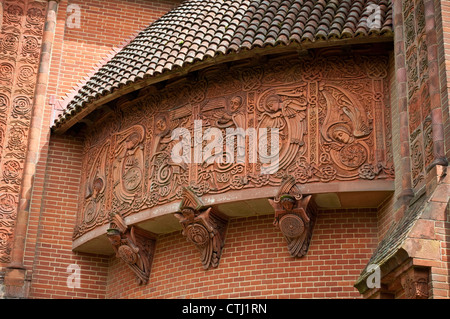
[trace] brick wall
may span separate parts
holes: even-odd
[[[66,96],[100,60],[115,47],[120,47],[123,42],[144,26],[154,21],[181,1],[177,0],[155,0],[151,1],[141,0],[111,1],[61,0],[59,5],[49,78],[45,111],[40,144],[40,155],[34,182],[27,236],[24,265],[29,269],[34,269],[31,293],[32,297],[104,297],[104,284],[99,284],[105,275],[103,267],[106,261],[102,257],[78,255],[71,252],[71,236],[75,222],[77,200],[72,195],[79,180],[75,181],[79,176],[81,160],[78,158],[80,149],[79,141],[54,137],[50,143],[50,127],[52,116],[52,103]],[[68,290],[65,281],[69,275],[66,270],[69,263],[87,263],[82,269],[93,274],[83,278],[82,289],[94,287],[91,292],[81,290],[76,292]],[[73,4],[78,5],[81,10],[80,28],[70,28],[66,26],[66,21],[73,11],[68,13],[67,7]],[[67,169],[73,170],[72,175],[67,179]],[[101,273],[99,280],[95,274],[97,271]],[[99,267],[103,270],[95,270]]]
[[[447,1],[435,0],[436,24],[436,28],[438,44],[438,56],[440,73],[441,95],[441,100],[443,111],[444,132],[445,138],[446,156],[450,159],[450,112],[448,103],[449,101],[449,92],[450,88],[448,84],[449,83],[450,67],[449,63],[450,57],[450,3]]]
[[[132,272],[116,258],[112,257],[108,277],[107,298],[285,298],[357,298],[361,297],[353,285],[368,261],[377,243],[377,227],[376,210],[342,210],[338,211],[323,211],[319,213],[308,254],[304,258],[296,259],[290,257],[283,237],[272,224],[273,215],[230,220],[228,227],[222,259],[218,268],[204,271],[200,262],[198,251],[178,232],[161,236],[158,240],[149,284],[145,286],[137,286]]]
[[[40,211],[39,224],[36,241],[33,246],[29,241],[27,254],[28,258],[33,258],[32,280],[30,298],[104,298],[108,259],[103,256],[99,256],[75,253],[71,251],[73,229],[76,217],[79,191],[82,150],[82,143],[75,138],[54,136],[50,142],[46,175],[44,197]],[[70,289],[67,284],[67,278],[73,273],[68,273],[67,269],[70,264],[77,264],[81,270],[81,287],[77,289]]]
[[[400,173],[402,172],[401,154],[400,135],[400,120],[397,90],[398,83],[396,78],[395,57],[392,52],[389,58],[389,66],[390,100],[392,130],[391,135],[391,144],[394,163],[394,168],[396,173],[395,178],[395,190],[393,194],[381,204],[378,210],[378,238],[380,242],[391,226],[395,218],[395,213],[397,205],[397,199],[402,191],[402,177]]]
[[[121,47],[124,41],[128,40],[139,31],[181,2],[180,0],[113,0],[109,1],[95,0],[61,0],[58,15],[58,25],[53,54],[51,75],[48,95],[60,100],[73,90],[86,75],[115,48]],[[79,8],[79,29],[76,24],[67,26],[65,24],[66,20],[73,23],[78,21],[73,19],[76,12],[73,8]]]

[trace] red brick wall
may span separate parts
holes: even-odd
[[[74,253],[71,249],[73,229],[76,217],[80,180],[82,145],[80,141],[73,138],[53,136],[50,142],[46,175],[44,197],[40,211],[39,224],[36,241],[34,246],[29,242],[27,257],[33,258],[32,279],[30,294],[30,298],[104,298],[108,259],[103,256],[98,256]],[[67,284],[67,279],[72,273],[67,273],[67,267],[72,264],[77,264],[81,270],[81,287],[77,289],[70,289]]]
[[[450,121],[449,98],[449,94],[450,88],[448,84],[450,79],[450,63],[449,65],[450,57],[450,4],[448,1],[434,0],[436,16],[436,28],[438,44],[438,58],[440,66],[441,101],[443,110],[444,129],[446,153],[447,158],[450,158]]]
[[[31,293],[32,297],[84,297],[89,296],[95,298],[104,296],[105,269],[102,268],[107,260],[99,257],[77,255],[71,252],[71,236],[75,222],[77,200],[72,193],[78,191],[81,160],[78,158],[81,146],[78,141],[56,137],[49,142],[50,136],[49,127],[52,115],[51,96],[59,100],[72,90],[112,48],[120,46],[122,42],[144,26],[154,21],[177,4],[180,0],[115,0],[111,1],[63,0],[59,4],[56,29],[52,52],[51,68],[49,78],[45,111],[40,145],[41,151],[34,181],[27,237],[25,257],[25,266],[29,269],[34,269]],[[82,289],[75,292],[67,289],[66,281],[68,274],[66,270],[69,263],[87,263],[81,271],[93,274],[82,277]],[[68,4],[78,4],[81,9],[80,29],[66,27]],[[93,289],[89,294],[84,290],[92,285]],[[68,179],[66,174],[68,169],[73,171]],[[101,274],[99,278],[95,274],[98,270]],[[52,150],[48,151],[50,143]],[[91,266],[97,264],[102,266]]]
[[[132,272],[116,258],[111,259],[106,298],[280,298],[357,298],[361,297],[353,285],[372,254],[377,242],[377,226],[376,211],[341,210],[341,211],[320,211],[308,254],[302,259],[293,259],[288,253],[284,238],[273,226],[273,215],[230,220],[226,236],[225,246],[220,264],[217,269],[203,270],[197,250],[178,232],[161,236],[158,240],[149,284],[145,286],[137,286]]]
[[[109,54],[113,48],[120,47],[122,43],[164,14],[182,1],[178,0],[113,0],[109,1],[97,0],[62,0],[59,5],[58,18],[58,25],[52,59],[51,82],[49,88],[49,96],[53,95],[58,99],[64,98],[87,74],[91,72],[95,65]],[[65,25],[66,20],[72,21],[73,11],[67,13],[67,5],[78,5],[80,9],[80,28],[69,27]]]

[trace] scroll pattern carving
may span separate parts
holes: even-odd
[[[40,50],[42,38],[46,6],[46,2],[23,0],[19,1],[5,0],[3,4],[3,19],[0,19],[1,26],[0,41],[0,173],[0,264],[9,263],[17,212],[18,199],[26,154],[26,148],[30,123]]]
[[[155,251],[156,240],[154,235],[142,229],[135,226],[127,226],[123,218],[118,214],[111,214],[110,227],[107,232],[107,237],[112,245],[117,257],[121,259],[135,274],[139,285],[147,284],[150,276],[151,268]]]
[[[307,253],[312,235],[313,228],[315,223],[316,214],[312,207],[308,205],[312,196],[313,195],[303,196],[297,185],[294,177],[289,176],[284,179],[277,196],[273,199],[268,199],[275,211],[274,225],[278,228],[286,239],[289,253],[293,257],[302,257]]]
[[[200,199],[189,188],[185,188],[182,202],[180,206],[179,212],[175,214],[183,228],[183,235],[198,248],[200,252],[202,265],[205,270],[218,267],[220,260],[224,243],[227,220],[212,211],[212,207],[206,209]]]
[[[406,1],[403,5],[404,26],[406,55],[408,98],[409,128],[410,136],[412,187],[419,188],[425,181],[425,168],[430,164],[433,159],[433,142],[431,137],[432,131],[430,124],[431,120],[431,107],[430,94],[428,84],[429,80],[428,61],[427,43],[425,25],[425,9],[423,0],[417,0],[413,1]]]
[[[280,186],[286,176],[291,175],[297,184],[382,179],[392,179],[394,175],[390,139],[390,112],[388,102],[387,61],[385,57],[318,56],[313,58],[287,58],[270,61],[264,64],[231,67],[217,66],[198,72],[195,77],[178,81],[162,88],[150,87],[143,89],[131,99],[118,100],[110,114],[99,120],[87,134],[84,155],[82,184],[87,185],[79,205],[81,209],[74,239],[107,220],[106,211],[126,215],[158,205],[182,200],[187,186],[198,197],[213,194],[222,194],[228,191],[269,186]],[[192,155],[195,141],[204,148],[209,144],[203,135],[208,128],[216,128],[224,137],[228,129],[241,129],[279,128],[279,166],[270,175],[261,173],[270,166],[259,159],[269,155],[259,152],[257,162],[249,161],[250,147],[255,141],[247,134],[244,147],[237,142],[225,152],[225,138],[223,158],[235,160],[219,162],[196,161],[175,163],[170,153],[179,141],[170,137],[175,128],[185,128],[190,137]],[[93,197],[96,178],[99,185],[97,197]],[[197,127],[196,122],[201,120],[202,126]]]

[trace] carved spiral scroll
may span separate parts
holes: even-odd
[[[284,236],[291,238],[294,238],[300,236],[304,233],[305,228],[305,224],[302,219],[298,216],[293,214],[289,214],[282,216],[279,221],[279,227]]]

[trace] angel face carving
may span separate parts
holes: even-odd
[[[267,99],[265,104],[265,108],[270,112],[275,113],[279,111],[280,111],[282,105],[281,104],[281,100],[279,96],[277,95],[270,95]]]
[[[231,98],[230,103],[230,109],[232,113],[236,112],[241,108],[243,103],[242,98],[243,97],[238,96],[234,96],[236,97]]]
[[[351,129],[349,126],[344,123],[337,123],[333,125],[328,129],[328,136],[333,140],[339,143],[348,144],[354,141],[354,137],[352,136]]]

